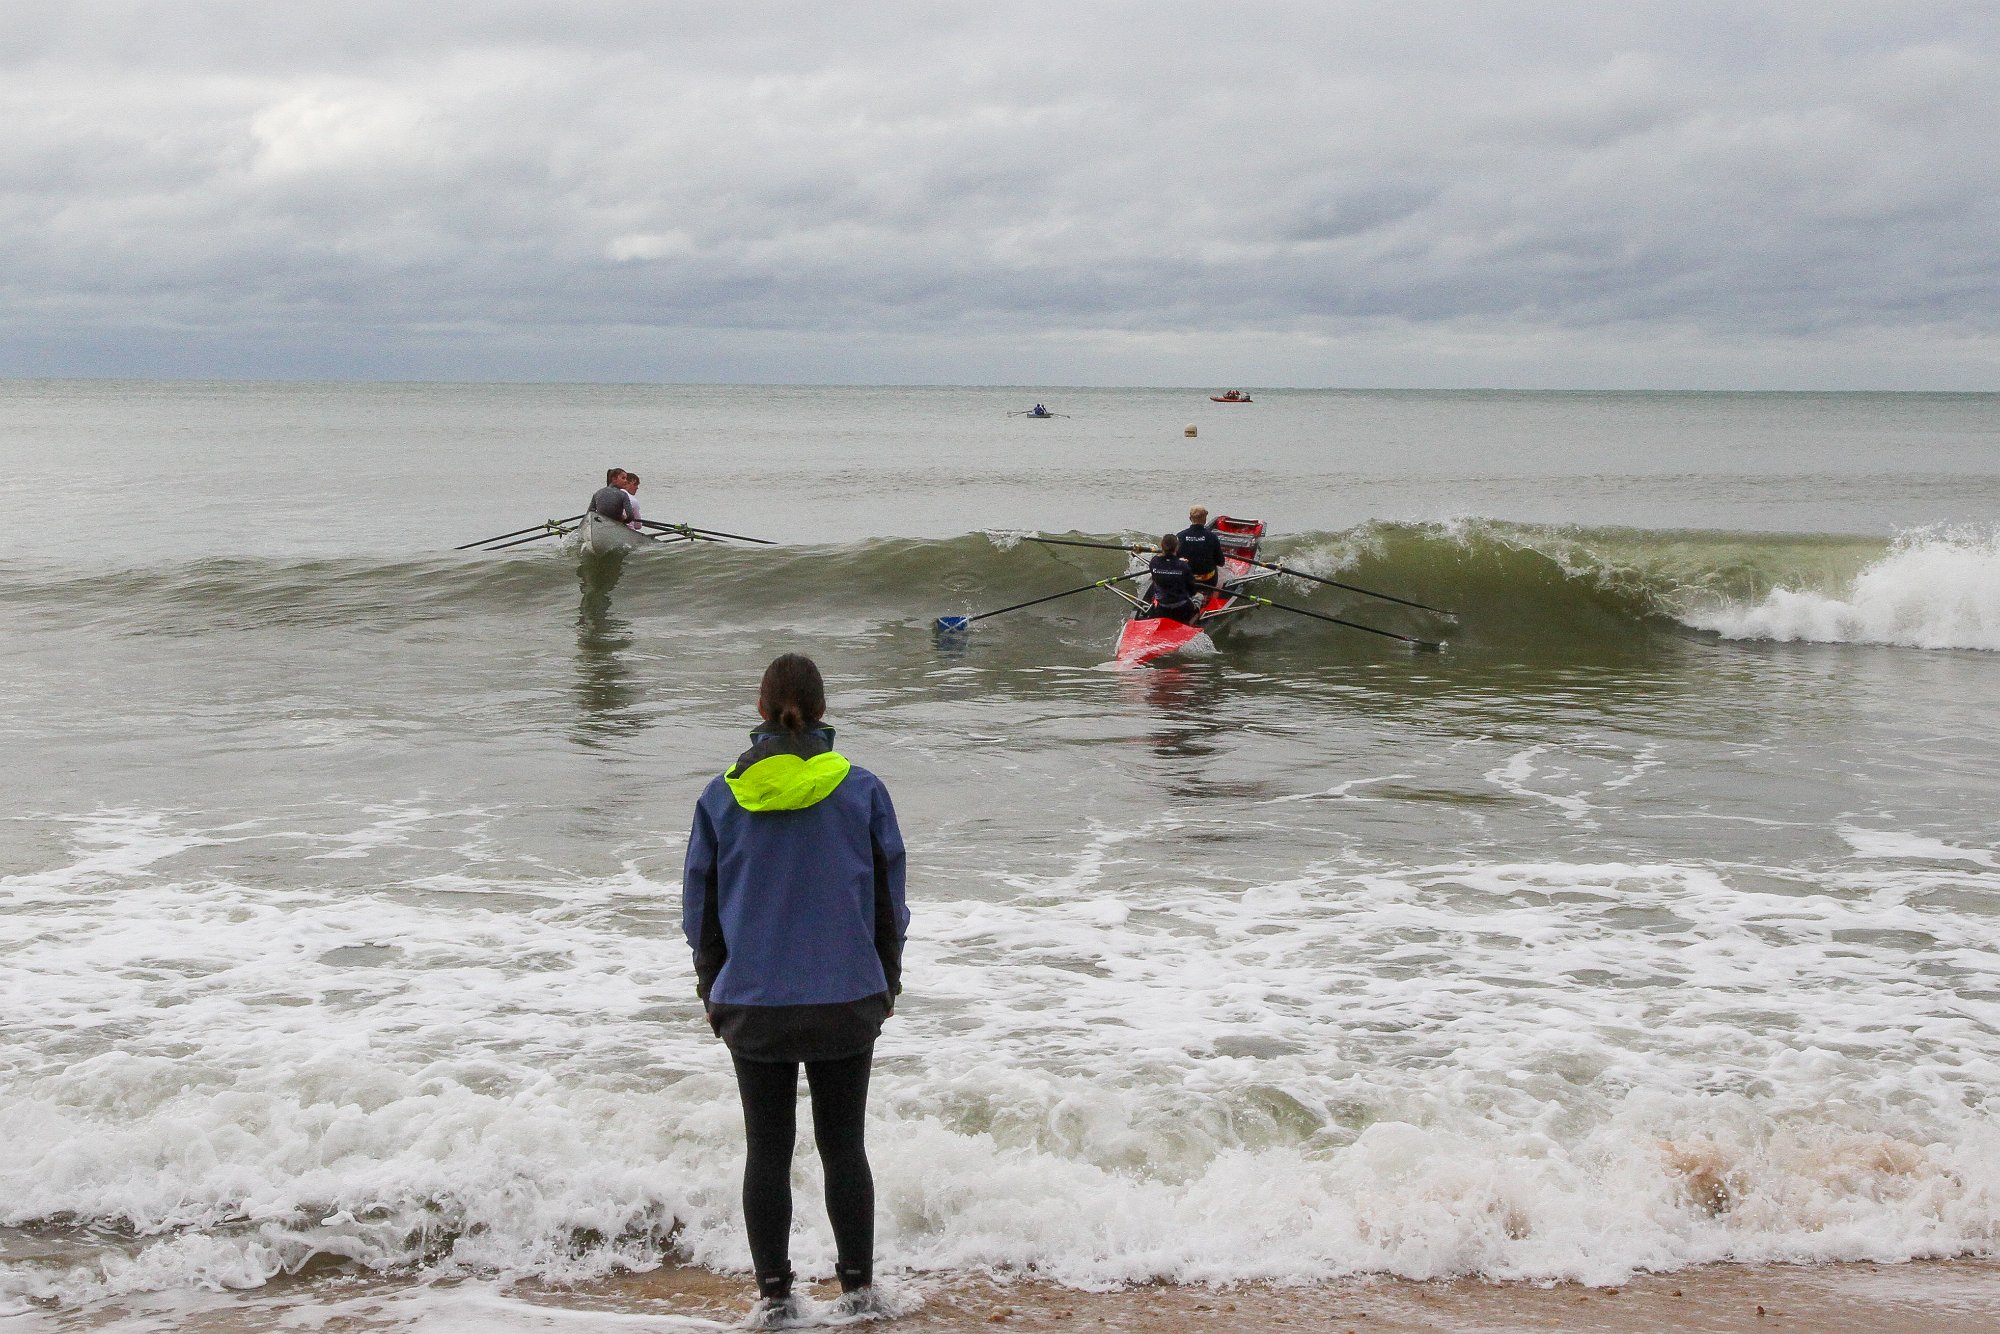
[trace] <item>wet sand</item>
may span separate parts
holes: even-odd
[[[955,1280],[930,1286],[921,1309],[894,1322],[897,1331],[1060,1330],[1215,1332],[1248,1330],[1477,1331],[1540,1329],[1621,1331],[1742,1330],[1968,1331],[2000,1330],[2000,1262],[1956,1261],[1899,1265],[1721,1266],[1637,1279],[1619,1288],[1553,1287],[1468,1281],[1428,1283],[1375,1279],[1296,1287],[1246,1285],[1225,1289],[1157,1285],[1108,1293],[1086,1293],[1034,1281]],[[666,1270],[621,1281],[628,1294],[679,1289],[690,1297],[714,1289],[716,1276]],[[722,1281],[721,1304],[730,1314],[742,1309],[739,1282]]]
[[[920,1306],[898,1319],[865,1327],[919,1334],[970,1331],[1162,1331],[1178,1334],[1236,1331],[1606,1331],[1865,1331],[1869,1334],[1970,1334],[2000,1329],[2000,1260],[1961,1260],[1890,1265],[1718,1266],[1638,1278],[1617,1288],[1359,1279],[1296,1287],[1249,1283],[1225,1289],[1158,1285],[1094,1294],[1034,1280],[963,1276],[904,1279],[896,1290]],[[743,1278],[682,1266],[569,1288],[483,1283],[399,1283],[342,1275],[270,1285],[252,1294],[160,1295],[81,1311],[28,1315],[23,1327],[249,1334],[256,1331],[309,1330],[322,1334],[368,1331],[684,1330],[730,1328],[748,1303]]]

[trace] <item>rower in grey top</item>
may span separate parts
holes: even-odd
[[[623,468],[608,469],[606,484],[594,493],[588,505],[588,511],[621,523],[634,523],[638,517],[631,495],[620,485],[627,474]]]

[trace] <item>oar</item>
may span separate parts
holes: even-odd
[[[655,531],[648,534],[659,540],[657,533],[671,533],[681,540],[692,542],[703,541],[715,541],[719,539],[698,535],[693,531],[680,526],[641,519],[640,526]]]
[[[763,545],[779,545],[776,541],[718,531],[698,528],[685,524],[668,524],[645,520],[640,520],[644,526],[714,539],[728,539]]]
[[[550,524],[568,524],[584,517],[582,514],[567,519],[546,521],[542,524],[455,547],[452,550],[463,550],[488,544],[544,529]]]
[[[1277,563],[1251,559],[1246,562],[1251,565],[1294,577],[1426,611],[1456,621],[1458,617],[1457,613],[1395,596],[1362,588],[1297,570]]]
[[[1254,604],[1286,611],[1353,629],[1401,641],[1421,650],[1432,651],[1442,651],[1445,646],[1444,642],[1426,640],[1275,602],[1254,594],[1237,591],[1232,595]]]
[[[1042,544],[1117,551],[1139,554],[1158,551],[1157,547],[1149,544],[1139,545],[1120,545],[1064,539],[1052,539],[1041,537],[1030,536],[1022,539]]]
[[[566,536],[574,530],[558,526],[555,521],[551,521],[544,530],[527,537],[485,548],[488,551],[498,551],[541,540],[551,536]]]
[[[993,610],[968,616],[942,616],[936,619],[936,629],[942,632],[960,632],[966,630],[972,622],[1099,588],[1108,588],[1117,583],[1142,576],[1143,571],[1100,580],[1071,589]]]

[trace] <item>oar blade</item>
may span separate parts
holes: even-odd
[[[941,616],[936,618],[935,628],[939,634],[958,634],[968,632],[972,618],[968,616]]]

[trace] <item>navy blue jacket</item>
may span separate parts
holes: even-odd
[[[1183,608],[1194,603],[1194,592],[1188,563],[1177,556],[1157,554],[1150,559],[1148,567],[1150,577],[1149,600],[1163,609]]]
[[[1205,576],[1218,570],[1223,558],[1223,549],[1219,538],[1212,528],[1205,525],[1191,525],[1177,535],[1178,555],[1188,563],[1194,575]]]
[[[812,1023],[825,1016],[799,1013],[795,1007],[829,1007],[845,1013],[857,1002],[878,1000],[875,1028],[900,988],[902,948],[909,918],[905,897],[905,850],[889,794],[879,779],[831,749],[831,728],[791,734],[769,725],[752,732],[753,745],[729,772],[709,782],[695,809],[684,869],[682,928],[694,955],[698,989],[725,1040],[732,1037],[722,1018]],[[814,1059],[778,1053],[769,1059]]]

